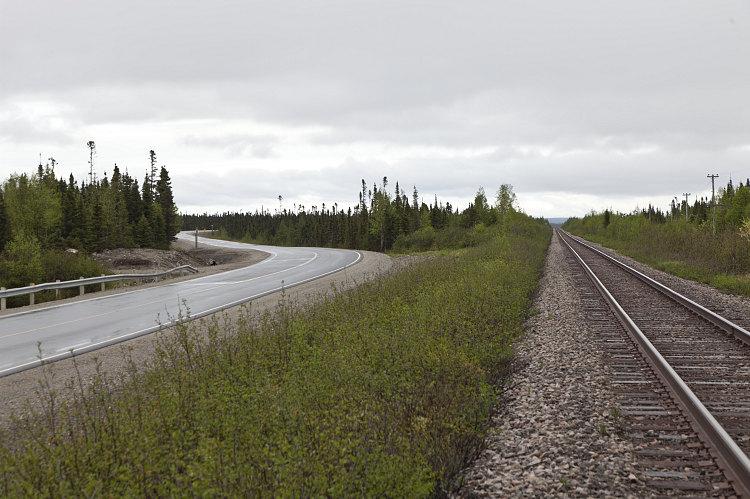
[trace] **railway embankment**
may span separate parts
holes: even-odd
[[[507,380],[502,400],[492,419],[492,427],[481,454],[463,474],[463,484],[456,495],[467,497],[547,496],[558,495],[589,496],[645,496],[649,492],[635,467],[635,447],[624,434],[618,400],[612,389],[612,373],[599,336],[590,327],[572,264],[558,238],[553,236],[534,306],[536,314],[527,321],[525,335],[516,345],[512,373]]]
[[[483,453],[463,475],[462,496],[533,495],[616,496],[723,496],[748,493],[750,481],[749,439],[750,415],[747,402],[750,398],[747,367],[750,356],[747,331],[732,321],[739,313],[746,320],[742,303],[715,290],[659,275],[712,313],[633,270],[625,268],[586,244],[558,233],[551,244],[537,302],[538,314],[526,323],[527,334],[517,347],[514,370]],[[651,275],[658,272],[638,264],[639,269]]]

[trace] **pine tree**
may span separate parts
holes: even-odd
[[[149,210],[149,206],[153,203],[153,192],[149,178],[149,175],[147,174],[144,180],[142,188],[142,195],[143,213],[148,214]]]
[[[159,180],[156,185],[156,203],[160,206],[162,215],[164,220],[164,231],[163,240],[168,243],[172,241],[179,230],[179,221],[177,212],[177,208],[174,202],[170,178],[166,168],[162,166],[160,172]]]
[[[150,233],[151,233],[153,240],[153,246],[157,248],[165,249],[169,247],[169,240],[166,239],[166,228],[163,214],[161,210],[161,206],[158,204],[152,204],[150,211],[151,214],[149,218]]]
[[[128,214],[128,220],[131,225],[135,225],[138,221],[143,213],[143,203],[137,181],[129,176],[125,176],[123,183]]]
[[[153,247],[154,243],[153,236],[149,222],[145,215],[142,214],[136,224],[133,230],[135,243],[140,247]]]
[[[150,166],[149,175],[149,182],[153,190],[154,185],[156,181],[156,173],[157,169],[156,164],[156,154],[154,150],[150,150],[149,153]]]
[[[0,189],[0,252],[4,250],[7,244],[10,240],[10,223],[6,209],[5,204],[4,197],[2,189]]]
[[[76,247],[80,245],[80,230],[81,215],[80,210],[80,195],[72,173],[65,188],[62,198],[62,208],[63,226],[62,235],[68,245]],[[71,240],[78,239],[78,244],[71,244]]]

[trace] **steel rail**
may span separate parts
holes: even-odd
[[[564,235],[579,244],[596,253],[660,292],[679,303],[718,327],[732,335],[750,347],[750,331],[738,325],[670,288],[643,273],[611,256],[577,237],[570,234],[564,231],[560,230]]]
[[[693,427],[713,454],[737,493],[745,497],[750,497],[750,459],[742,450],[700,400],[664,358],[630,317],[569,242],[561,236],[561,240],[569,249],[583,269],[589,279],[594,285],[637,346],[641,353],[665,386],[669,388],[671,394],[680,407],[682,407]],[[557,230],[558,236],[563,231]]]
[[[0,290],[0,298],[5,298],[30,294],[48,290],[71,288],[82,286],[99,284],[125,280],[133,280],[155,278],[159,278],[172,273],[180,271],[186,271],[194,273],[199,271],[190,265],[184,265],[163,272],[155,273],[151,273],[115,274],[89,278],[84,278],[66,281],[37,284],[23,287],[6,289]]]

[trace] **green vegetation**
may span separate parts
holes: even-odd
[[[505,184],[498,190],[495,205],[491,207],[482,187],[477,193],[473,202],[461,213],[448,203],[440,203],[436,197],[431,205],[421,202],[415,186],[410,199],[397,183],[393,195],[387,193],[388,179],[384,177],[380,187],[374,185],[369,189],[363,179],[357,206],[346,211],[335,205],[327,207],[324,202],[320,209],[314,205],[309,210],[302,206],[295,206],[293,210],[280,209],[274,213],[264,210],[253,213],[234,213],[191,215],[182,215],[183,228],[189,229],[215,229],[219,238],[259,244],[290,246],[319,246],[382,251],[390,250],[405,251],[472,246],[484,240],[483,228],[502,221],[503,216],[513,210],[515,195],[510,185]]]
[[[36,283],[72,279],[102,274],[102,268],[89,258],[85,253],[118,247],[146,247],[167,248],[180,227],[168,172],[163,165],[157,174],[155,153],[150,152],[151,170],[140,189],[137,181],[115,165],[111,178],[97,179],[93,169],[94,143],[89,141],[90,154],[90,181],[78,183],[71,174],[67,181],[56,178],[54,158],[45,165],[39,164],[36,175],[14,174],[0,186],[0,286],[15,287]],[[78,254],[65,253],[68,248],[79,250]]]
[[[688,222],[684,218],[684,206],[672,205],[670,215],[653,208],[630,214],[612,213],[608,210],[603,213],[592,213],[582,218],[569,219],[563,226],[566,230],[621,252],[651,266],[678,276],[706,283],[724,291],[750,296],[750,186],[741,183],[736,189],[730,184],[720,191],[716,208],[717,231],[713,230],[711,206],[703,199],[688,210]]]
[[[503,376],[513,339],[520,333],[541,269],[551,232],[547,223],[510,211],[483,244],[454,254],[433,255],[402,271],[328,298],[314,307],[298,308],[283,300],[275,313],[253,321],[248,315],[233,325],[210,322],[207,336],[193,325],[180,325],[174,339],[162,338],[152,366],[118,381],[101,377],[88,396],[61,397],[47,392],[45,408],[38,418],[22,421],[0,449],[0,494],[4,496],[171,496],[188,494],[198,496],[429,496],[450,488],[450,480],[472,455],[483,437],[499,378]]]

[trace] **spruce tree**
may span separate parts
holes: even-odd
[[[166,168],[162,166],[160,171],[160,175],[156,185],[156,203],[160,206],[162,215],[164,220],[164,231],[163,240],[168,243],[172,241],[179,230],[177,208],[174,202],[170,178]]]
[[[135,226],[133,231],[134,235],[135,244],[141,247],[152,247],[154,244],[153,236],[149,222],[145,215],[141,214],[141,215]]]
[[[3,192],[0,188],[0,252],[4,250],[6,246],[10,239],[10,223],[5,205]]]
[[[148,215],[150,206],[153,202],[153,192],[149,178],[149,175],[147,174],[144,180],[142,189],[143,213]]]

